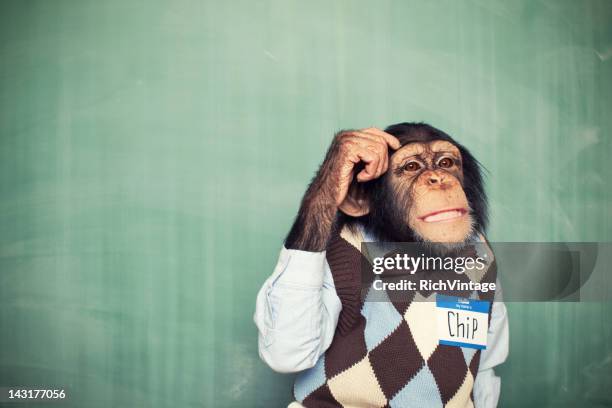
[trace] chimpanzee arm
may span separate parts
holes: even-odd
[[[341,131],[336,134],[323,162],[313,180],[309,186],[302,200],[299,212],[285,242],[286,249],[295,249],[314,252],[319,252],[324,250],[330,238],[337,217],[339,206],[346,200],[350,184],[355,177],[358,182],[364,182],[377,178],[388,169],[388,151],[389,147],[396,149],[400,147],[399,141],[394,137],[376,128],[369,129]]]
[[[324,250],[331,235],[338,211],[334,184],[338,184],[338,175],[334,170],[337,165],[340,147],[336,136],[326,156],[315,177],[309,186],[302,200],[300,208],[292,227],[285,241],[285,248],[290,249],[295,249],[315,252],[319,252]]]

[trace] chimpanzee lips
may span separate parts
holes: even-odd
[[[450,209],[441,210],[430,213],[423,216],[419,217],[423,222],[429,223],[453,220],[462,216],[468,212],[463,208],[454,208]]]

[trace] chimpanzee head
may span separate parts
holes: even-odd
[[[484,232],[487,222],[487,200],[483,184],[480,164],[467,149],[444,132],[424,123],[401,123],[387,127],[385,131],[398,138],[402,147],[395,151],[389,150],[389,170],[377,179],[364,183],[354,182],[351,186],[348,200],[339,207],[346,216],[345,222],[360,222],[381,241],[419,241],[458,244],[468,241],[478,232]]]

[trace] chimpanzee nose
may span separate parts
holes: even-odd
[[[444,175],[439,174],[435,172],[431,172],[428,178],[429,185],[430,184],[431,185],[442,184],[444,180]]]

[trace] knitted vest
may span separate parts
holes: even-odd
[[[480,360],[480,350],[438,344],[435,293],[416,292],[411,299],[401,302],[361,301],[361,267],[363,259],[360,250],[361,237],[345,228],[341,233],[333,236],[327,248],[326,257],[331,270],[337,294],[342,302],[342,309],[332,343],[329,348],[319,359],[314,367],[298,374],[294,387],[294,397],[306,408],[356,407],[416,407],[420,408],[439,407],[474,407],[472,390]],[[494,260],[480,276],[457,275],[451,270],[452,278],[465,281],[496,282],[496,268]],[[465,293],[455,291],[452,295],[493,301],[494,291]]]

